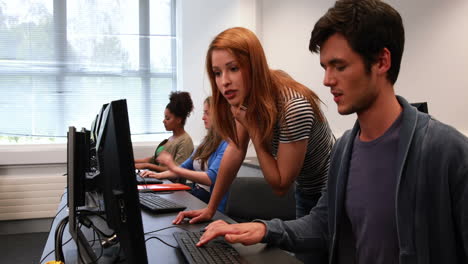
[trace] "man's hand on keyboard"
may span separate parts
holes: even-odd
[[[258,243],[262,240],[266,233],[266,227],[263,223],[255,222],[236,224],[229,224],[221,220],[218,220],[208,225],[205,229],[204,233],[197,244],[197,246],[201,246],[207,243],[211,240],[215,238],[220,236],[224,236],[225,240],[230,243],[241,243],[245,245],[250,245]]]

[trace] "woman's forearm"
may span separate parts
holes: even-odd
[[[168,168],[164,166],[154,164],[150,163],[148,163],[147,165],[146,163],[145,169],[147,169],[158,172],[163,172],[168,170]]]
[[[281,176],[279,172],[277,162],[271,154],[266,149],[262,144],[253,140],[253,143],[257,156],[262,173],[265,179],[276,192],[281,192],[286,186],[283,185]]]
[[[171,170],[171,172],[180,177],[182,177],[193,182],[199,183],[204,185],[211,186],[212,183],[206,172],[202,171],[195,171],[187,169],[180,167],[176,167]]]
[[[276,160],[265,147],[258,142],[254,141],[254,145],[262,172],[266,181],[271,185],[277,195],[284,195],[289,189],[302,168],[307,146],[307,139],[295,142],[287,143],[279,143],[277,158]]]

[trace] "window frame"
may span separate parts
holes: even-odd
[[[144,96],[142,104],[146,113],[151,112],[151,84],[156,78],[172,79],[172,91],[177,90],[178,73],[177,66],[177,61],[176,14],[176,0],[170,0],[171,8],[171,30],[169,35],[163,35],[171,37],[171,60],[172,72],[151,72],[151,51],[150,26],[151,22],[150,9],[150,0],[138,0],[139,35],[144,37],[139,37],[139,69],[135,71],[126,71],[125,77],[135,77],[141,79],[141,86],[140,90]],[[66,78],[71,76],[76,77],[120,77],[122,75],[96,71],[80,71],[67,66],[67,0],[53,0],[53,38],[55,53],[55,60],[60,66],[54,71],[42,71],[36,72],[12,69],[8,74],[19,76],[31,75],[41,77],[51,77],[56,79],[56,91],[59,95],[59,99],[57,103],[58,107],[64,108],[65,97],[64,92]],[[31,135],[19,135],[21,137],[31,139],[31,143],[9,144],[0,143],[0,155],[3,150],[14,148],[15,145],[20,149],[34,148],[35,144],[47,147],[49,145],[65,145],[61,139],[59,143],[36,143],[33,138],[55,138],[41,135],[35,135],[32,132]],[[67,124],[64,112],[57,111],[54,116],[59,120],[58,123]],[[157,141],[168,134],[162,130],[150,139]],[[141,135],[135,135],[131,139],[140,142],[148,139]],[[151,122],[145,122],[144,131],[150,131],[150,126]],[[12,138],[17,135],[10,134]],[[57,136],[57,138],[63,138],[63,136]]]

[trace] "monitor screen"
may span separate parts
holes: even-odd
[[[106,254],[106,258],[114,258],[127,263],[147,263],[147,256],[135,173],[133,153],[126,100],[118,100],[110,103],[101,114],[101,125],[99,139],[96,146],[97,159],[99,171],[91,178],[85,172],[85,159],[90,157],[84,152],[89,151],[90,146],[86,140],[86,131],[79,132],[73,127],[69,128],[68,141],[68,196],[70,233],[78,246],[78,254],[85,263],[93,263],[100,260],[95,254],[77,224],[89,214],[89,210],[80,206],[88,205],[88,198],[98,199],[97,203],[101,209],[108,227],[113,230],[115,235],[112,239],[112,245],[118,241],[119,246],[117,251],[107,251],[107,253],[114,252],[112,255]],[[89,189],[88,185],[92,179],[96,188]],[[93,215],[100,212],[94,212]],[[86,195],[82,194],[86,191]]]
[[[419,102],[417,103],[411,103],[412,106],[416,107],[419,111],[424,113],[428,113],[428,107],[427,102]]]
[[[85,205],[85,193],[84,184],[86,165],[86,155],[87,147],[85,141],[85,134],[81,132],[77,132],[75,127],[70,127],[67,136],[67,183],[68,197],[67,204],[69,208],[74,208]]]
[[[130,131],[126,100],[120,100],[111,102],[104,112],[102,118],[99,138],[96,146],[99,166],[99,180],[103,197],[107,223],[109,227],[115,231],[122,250],[128,263],[147,263],[147,257],[137,187],[135,176],[134,159]]]
[[[91,160],[93,153],[93,145],[91,135],[91,131],[86,129],[87,128],[82,128],[81,132],[80,133],[81,137],[83,137],[82,141],[83,149],[83,163],[84,169],[86,173],[90,172],[92,169],[92,165]]]
[[[75,241],[82,260],[90,263],[96,261],[97,258],[87,241],[88,241],[81,231],[78,224],[78,208],[85,205],[85,184],[86,160],[88,157],[89,147],[86,141],[87,131],[77,132],[75,127],[71,126],[67,134],[67,205],[69,209],[68,225],[70,234]]]
[[[95,115],[97,116],[93,119],[90,130],[90,139],[93,144],[95,144],[97,138],[96,134],[97,126],[97,121],[99,117],[99,115]]]
[[[95,131],[95,144],[96,146],[98,142],[101,135],[101,131],[103,126],[103,117],[105,114],[106,109],[108,105],[109,104],[104,104],[101,108],[96,118]]]

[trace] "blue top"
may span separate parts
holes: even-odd
[[[212,183],[210,187],[210,196],[212,192],[215,185],[219,167],[225,150],[228,144],[226,141],[221,141],[221,142],[215,152],[212,153],[208,160],[208,169],[205,171],[210,179]],[[180,167],[191,170],[194,170],[193,163],[192,154],[189,158],[180,165]],[[217,209],[218,211],[223,212],[226,206],[227,199],[229,191],[227,192],[222,199]]]

